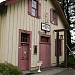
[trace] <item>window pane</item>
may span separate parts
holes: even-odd
[[[34,0],[34,8],[37,8],[37,4]]]
[[[21,42],[27,42],[27,34],[23,33],[21,33]]]
[[[53,13],[53,18],[56,18],[56,14],[54,10]]]
[[[52,17],[53,15],[52,20],[53,18],[52,23],[55,24],[56,24],[57,18],[56,17],[56,13],[53,9],[53,12]]]
[[[35,16],[36,16],[36,10],[32,8],[32,15]]]
[[[36,9],[37,7],[37,2],[36,1],[32,1],[32,7]]]
[[[41,36],[41,42],[43,42],[48,43],[49,42],[49,38],[47,37]]]

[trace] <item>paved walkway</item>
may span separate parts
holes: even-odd
[[[53,75],[75,75],[75,69],[69,68],[68,69],[55,74]]]
[[[41,70],[41,73],[38,73],[36,69],[36,71],[32,71],[31,74],[25,74],[28,75],[53,75],[58,73],[67,69],[67,68],[54,67],[50,68],[46,68]]]
[[[37,70],[31,72],[31,73],[25,75],[75,75],[75,69],[69,68],[63,68],[57,67],[53,67],[51,68],[46,68],[41,70],[41,73],[38,73]]]

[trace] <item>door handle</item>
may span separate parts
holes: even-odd
[[[24,54],[26,54],[26,51],[24,51]]]

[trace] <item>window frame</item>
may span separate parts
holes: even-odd
[[[55,11],[52,7],[50,10],[50,22],[54,25],[58,25],[58,15],[56,11],[56,9]]]
[[[39,0],[36,0],[37,4],[37,7],[36,5],[37,9],[36,11],[37,11],[35,16],[33,15],[32,14],[32,1],[34,0],[28,0],[28,14],[35,18],[41,19],[39,18],[41,18],[41,2],[40,4]]]

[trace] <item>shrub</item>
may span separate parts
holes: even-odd
[[[0,63],[0,75],[22,75],[24,74],[20,71],[19,71],[17,67],[9,63]]]
[[[73,55],[69,55],[68,58],[67,62],[68,66],[75,66],[75,59]]]

